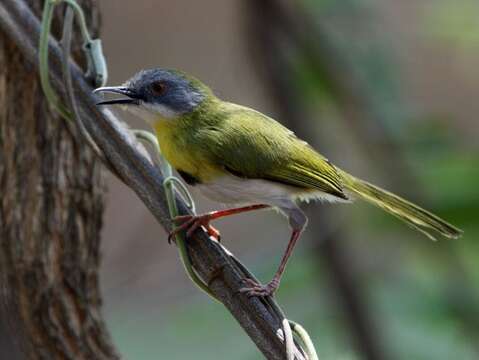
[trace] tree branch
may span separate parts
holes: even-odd
[[[307,27],[305,16],[295,16],[299,9],[293,6],[296,12],[292,13],[284,5],[284,1],[270,0],[249,0],[248,30],[253,33],[255,41],[250,43],[262,72],[280,112],[284,124],[298,134],[306,136],[312,132],[311,126],[307,126],[308,111],[304,106],[300,93],[295,90],[290,59],[291,54],[286,49],[298,48],[301,52],[311,46],[308,40],[313,39],[314,47],[325,50],[312,59],[312,63],[319,67],[323,66],[332,52],[329,47],[324,48],[324,38],[313,31],[299,32],[294,21],[303,27]],[[365,359],[372,360],[388,358],[375,322],[368,305],[362,295],[358,286],[357,277],[351,267],[350,257],[344,246],[342,229],[332,227],[331,213],[326,209],[312,211],[314,221],[310,221],[309,230],[316,235],[315,248],[321,259],[318,263],[324,265],[330,275],[330,281],[336,291],[338,300],[349,326],[351,335],[360,355]],[[342,62],[339,57],[326,66],[330,83],[342,89],[343,71],[338,71],[336,64]],[[341,98],[341,104],[347,102],[345,98]],[[357,89],[359,85],[355,85],[350,88]],[[356,96],[353,90],[350,94]]]
[[[108,110],[100,110],[95,106],[96,98],[92,94],[92,88],[85,80],[79,67],[72,63],[73,82],[77,91],[78,105],[82,119],[86,128],[122,181],[135,191],[159,222],[168,232],[171,228],[163,186],[163,176],[149,158],[147,154],[123,124]],[[196,237],[188,241],[188,249],[193,264],[202,278],[209,280],[210,288],[215,295],[228,309],[262,352],[269,359],[286,359],[284,346],[276,334],[277,330],[281,328],[281,319],[274,310],[269,300],[248,297],[238,292],[243,285],[241,280],[245,275],[220,245],[210,240],[204,231],[199,230]],[[37,67],[38,50],[37,46],[40,28],[39,22],[23,0],[2,0],[0,4],[0,29],[14,41],[27,60]],[[52,40],[50,44],[51,80],[56,92],[64,95],[61,70],[61,52],[57,43]],[[186,205],[178,198],[178,206],[181,213],[189,213]]]

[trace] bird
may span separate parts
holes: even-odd
[[[118,105],[143,119],[153,128],[164,156],[187,184],[196,188],[207,198],[228,205],[229,208],[196,215],[183,215],[173,219],[179,226],[170,233],[170,237],[183,230],[189,238],[203,225],[211,236],[218,238],[220,232],[210,225],[210,221],[240,213],[269,208],[276,209],[287,217],[291,231],[290,240],[271,281],[263,285],[250,279],[244,279],[245,285],[240,291],[250,296],[272,296],[278,288],[287,263],[297,242],[307,225],[308,219],[299,206],[302,201],[317,200],[335,203],[350,203],[357,199],[363,200],[391,214],[432,239],[436,233],[448,238],[459,238],[463,231],[415,204],[377,186],[356,177],[336,166],[287,128],[275,120],[254,109],[222,100],[206,85],[195,77],[179,70],[154,68],[140,71],[120,86],[101,87],[94,90],[95,94],[106,93],[116,94],[117,98],[109,100],[101,98],[97,105]]]

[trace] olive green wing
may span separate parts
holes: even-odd
[[[325,193],[327,193],[346,200],[349,199],[343,191],[343,190],[334,167],[328,166],[324,166],[321,170],[317,167],[313,168],[309,165],[304,166],[296,164],[297,165],[287,166],[286,168],[271,172],[271,176],[267,176],[264,178],[295,186],[303,187],[307,189],[316,189]]]
[[[313,149],[305,142],[297,138],[291,131],[272,119],[254,110],[230,104],[230,109],[226,111],[220,121],[215,124],[204,129],[204,140],[208,145],[208,152],[213,155],[212,161],[234,175],[246,178],[263,179],[274,181],[292,186],[309,190],[317,190],[343,198],[347,198],[342,189],[341,178],[333,165]]]

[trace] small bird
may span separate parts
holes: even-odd
[[[350,202],[357,198],[364,200],[384,210],[433,239],[432,231],[449,238],[458,238],[462,231],[433,214],[400,197],[349,174],[334,165],[291,131],[273,119],[250,108],[223,101],[214,95],[210,88],[197,79],[181,71],[157,68],[140,71],[122,86],[97,88],[94,93],[111,93],[122,94],[122,98],[98,102],[98,105],[121,105],[146,121],[153,127],[164,156],[186,183],[199,189],[201,193],[210,199],[237,207],[196,215],[180,216],[173,220],[182,223],[169,236],[185,230],[187,236],[192,236],[198,227],[204,226],[210,235],[218,237],[220,233],[210,225],[210,221],[239,213],[268,208],[276,208],[288,218],[292,233],[279,267],[271,281],[264,286],[246,278],[245,286],[241,291],[251,296],[270,296],[277,290],[288,260],[296,243],[307,224],[308,219],[298,205],[299,201],[312,199],[333,202]]]

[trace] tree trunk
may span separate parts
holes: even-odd
[[[98,279],[100,231],[102,223],[104,183],[100,164],[80,138],[77,129],[50,110],[40,87],[36,71],[22,57],[14,45],[0,32],[0,289],[0,324],[11,339],[10,356],[6,356],[0,348],[0,358],[45,359],[118,359],[100,312],[101,304]],[[78,1],[85,11],[94,30],[98,28],[98,9],[92,0]],[[30,0],[29,4],[38,15],[42,11],[43,1]],[[79,54],[80,39],[75,37],[75,54]],[[63,7],[55,15],[55,19],[61,18]],[[57,35],[61,22],[55,21]]]

